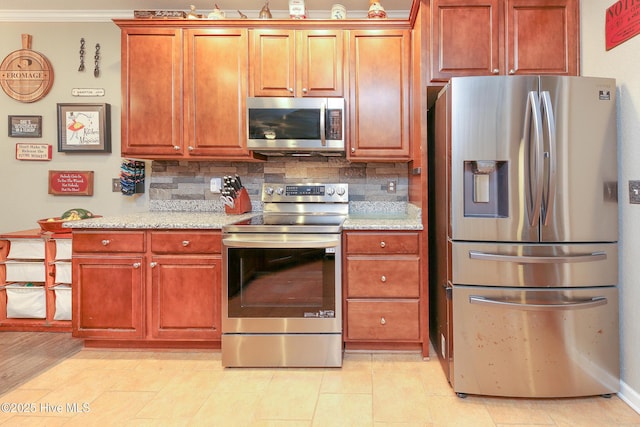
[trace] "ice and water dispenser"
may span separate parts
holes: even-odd
[[[489,217],[496,218],[508,216],[508,161],[484,160],[464,161],[464,215],[470,217]]]

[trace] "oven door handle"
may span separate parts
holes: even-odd
[[[327,248],[336,247],[340,242],[340,237],[324,236],[313,236],[311,239],[308,235],[303,238],[290,237],[269,236],[261,235],[254,237],[244,235],[241,237],[225,237],[222,241],[223,245],[230,247],[253,248]]]

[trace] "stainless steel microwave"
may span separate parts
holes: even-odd
[[[256,152],[260,152],[269,155],[310,155],[315,153],[322,155],[344,155],[345,149],[345,100],[341,98],[308,98],[266,97],[248,97],[247,104],[248,148]]]

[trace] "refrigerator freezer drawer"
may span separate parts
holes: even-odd
[[[453,285],[453,328],[454,368],[451,377],[453,388],[458,393],[519,397],[562,397],[585,396],[615,393],[619,388],[619,359],[618,292],[616,287],[576,289],[544,289],[494,288]]]
[[[617,243],[581,244],[562,245],[558,244],[525,244],[452,242],[452,283],[466,285],[505,286],[540,287],[581,287],[618,285],[618,254]]]

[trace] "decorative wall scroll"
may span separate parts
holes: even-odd
[[[42,136],[42,116],[26,116],[10,115],[8,118],[8,137],[39,138]]]
[[[111,152],[110,104],[57,104],[58,116],[58,152]]]
[[[53,195],[78,196],[76,195],[87,196],[93,196],[93,185],[94,171],[61,171],[49,170],[49,189],[48,193]]]

